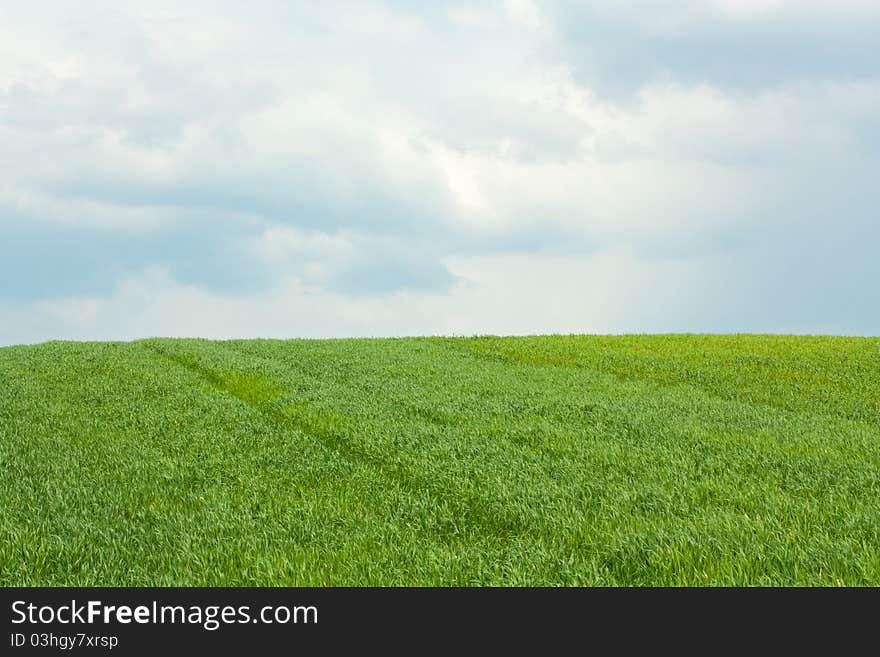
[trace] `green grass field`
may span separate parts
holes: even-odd
[[[0,585],[880,585],[880,339],[684,335],[662,336],[253,341],[149,340],[130,343],[51,343],[0,349]]]

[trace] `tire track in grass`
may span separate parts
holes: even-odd
[[[855,427],[859,424],[842,418],[802,418],[796,413],[759,404],[753,406],[740,401],[721,399],[703,390],[692,390],[687,392],[709,405],[695,424],[688,425],[685,418],[693,416],[691,397],[686,401],[673,399],[671,390],[642,382],[621,381],[611,374],[596,371],[595,375],[621,389],[634,390],[639,387],[660,397],[651,403],[655,413],[663,409],[664,425],[671,429],[677,426],[674,436],[684,441],[680,462],[684,465],[693,481],[701,481],[709,469],[715,468],[720,456],[724,456],[724,481],[716,480],[710,484],[710,490],[714,490],[723,484],[727,485],[726,492],[737,489],[736,479],[740,477],[760,488],[772,486],[778,474],[787,479],[791,464],[799,482],[809,462],[797,460],[791,463],[790,447],[784,447],[768,461],[768,456],[759,454],[759,450],[769,444],[761,441],[769,421],[761,415],[770,412],[775,418],[770,424],[780,430],[794,422],[815,439],[818,435],[816,428],[804,423],[820,419],[842,427],[851,424]],[[629,461],[630,468],[640,469],[644,460],[670,456],[661,445],[652,440],[657,428],[633,417],[621,408],[606,404],[592,404],[585,407],[594,416],[610,422],[602,433],[612,430],[625,445],[645,445],[643,456],[634,461],[624,453],[618,455]],[[703,508],[707,504],[702,495],[679,496],[677,490],[643,488],[634,497],[631,511],[640,515],[644,512],[646,523],[660,511],[665,511],[662,523],[678,523],[674,518],[691,525],[691,530],[699,533],[699,525],[688,522],[697,514],[716,513],[711,507]],[[614,553],[615,539],[609,542],[576,532],[567,540],[570,523],[559,528],[557,546],[567,555],[581,554],[585,551]],[[342,376],[334,366],[336,378],[370,390],[369,379],[363,380],[368,371],[363,369],[360,361],[348,362],[344,358],[338,363],[351,365]],[[403,411],[401,416],[414,415],[432,424],[434,412],[419,413],[402,398],[386,398],[393,409]],[[751,514],[757,499],[747,496],[734,500],[724,497],[724,503],[732,507],[732,511],[747,511]],[[543,473],[548,479],[565,483],[567,473],[557,470],[559,462],[554,460]],[[456,413],[443,412],[436,424],[443,427],[458,424]],[[511,440],[510,444],[531,452],[536,455],[544,451],[543,446]],[[591,526],[602,519],[585,508],[581,508],[583,520]],[[576,444],[568,442],[555,456],[575,456],[577,449]],[[727,421],[734,417],[740,418],[741,412],[746,410],[745,425],[727,428]],[[268,365],[273,360],[256,350],[245,352],[251,357],[258,357]],[[786,496],[805,502],[804,495],[786,487]],[[729,476],[727,471],[731,463],[725,459],[729,453],[738,472]],[[538,368],[542,373],[556,377],[559,368]],[[819,471],[830,477],[832,472],[840,471],[836,462],[832,470],[822,467]],[[494,436],[498,438],[512,438],[509,427]],[[825,531],[820,525],[810,526],[800,531],[817,532]],[[774,509],[759,507],[757,513],[771,513],[770,519],[775,518]],[[702,425],[707,419],[711,419],[713,432]],[[551,529],[552,525],[538,522],[542,530]],[[770,475],[760,464],[772,466]],[[290,360],[284,364],[293,367],[297,362]],[[565,374],[579,378],[580,373]],[[681,421],[677,413],[682,413],[685,420]],[[499,365],[505,364],[508,359],[501,359]],[[526,367],[535,367],[529,363],[521,363]],[[547,406],[544,411],[557,410]],[[611,398],[615,396],[606,392],[605,396]],[[581,499],[576,494],[570,499]],[[675,465],[667,462],[668,469]],[[539,468],[546,464],[536,463]],[[582,403],[578,410],[585,409]]]
[[[695,512],[715,514],[716,510],[702,508],[706,502],[703,495],[681,497],[674,491],[668,491],[662,482],[633,491],[632,485],[620,480],[639,474],[652,474],[643,467],[646,459],[667,456],[658,444],[649,444],[634,458],[616,448],[657,442],[645,440],[654,433],[641,421],[636,421],[621,408],[604,404],[586,406],[591,412],[611,422],[601,434],[614,427],[618,445],[596,464],[604,482],[614,489],[626,492],[626,499],[606,508],[607,496],[592,485],[589,501],[572,489],[562,496],[572,501],[567,516],[562,506],[554,506],[555,499],[544,495],[544,501],[552,506],[540,506],[545,511],[554,508],[552,517],[539,517],[535,515],[535,505],[523,509],[524,516],[517,513],[518,498],[510,495],[496,500],[492,493],[468,497],[483,504],[488,503],[505,510],[520,522],[518,526],[532,531],[509,535],[526,538],[530,547],[547,558],[546,567],[550,571],[557,569],[561,578],[569,582],[579,568],[598,561],[613,581],[628,581],[632,576],[628,568],[611,567],[626,554],[639,561],[634,555],[678,546],[694,553],[696,543],[665,545],[668,535],[658,543],[637,538],[647,531],[666,531],[659,528],[686,524],[688,535],[701,535],[701,521],[689,521]],[[327,377],[316,376],[301,358],[308,353],[307,361],[327,367],[335,386],[323,391],[330,394],[330,406],[341,395],[347,396],[346,389],[357,388],[362,393],[377,394],[375,377],[367,376],[375,366],[380,368],[371,374],[379,376],[398,376],[403,373],[383,356],[373,364],[358,358],[350,359],[351,354],[338,354],[315,353],[310,347],[303,353],[278,360],[279,354],[261,353],[259,349],[240,350],[235,343],[212,346],[205,356],[242,358],[241,367],[256,367],[284,380],[289,380],[291,373],[286,370],[294,367],[294,382],[303,377],[308,381],[303,388],[310,391]],[[388,474],[385,468],[392,467],[397,472],[407,473],[407,488],[413,488],[412,481],[428,482],[418,490],[431,489],[432,498],[444,500],[450,491],[458,492],[460,486],[467,488],[468,471],[449,472],[450,478],[419,475],[419,453],[412,454],[405,464],[398,462],[390,464],[377,451],[372,443],[356,446],[350,442],[361,442],[366,432],[365,427],[358,421],[360,414],[352,415],[349,408],[339,413],[321,408],[321,403],[297,402],[286,407],[288,412],[307,425],[302,429],[311,435],[317,434],[325,444],[331,441],[342,441],[345,447],[354,450],[371,462],[373,469],[383,476]],[[718,429],[725,438],[719,446],[712,440],[707,445],[702,431],[691,432],[692,427],[684,427],[680,437],[685,438],[690,446],[687,453],[681,455],[680,464],[694,466],[687,470],[692,477],[700,478],[703,468],[717,461],[718,451],[733,446],[736,436],[728,435],[724,426],[719,425]],[[528,460],[547,481],[560,484],[555,490],[562,493],[577,463],[567,462],[564,473],[556,459],[542,463],[532,459],[544,451],[539,445],[513,440],[509,427],[493,434],[480,437],[488,447],[498,438],[509,439],[508,444],[522,451],[522,458]],[[383,407],[396,418],[415,417],[428,424],[455,429],[457,424],[467,429],[467,422],[452,409],[443,408],[439,414],[428,408],[426,413],[418,413],[419,407],[408,404],[396,394],[388,395],[389,390],[382,388]],[[741,473],[750,477],[749,482],[763,469],[753,470],[754,450],[748,447],[736,455],[738,461],[747,457],[748,470]],[[737,516],[732,516],[740,526],[740,540],[737,544],[740,549],[752,540],[753,528]],[[746,406],[739,402],[718,399],[702,391],[699,396],[719,409]],[[729,501],[734,507],[731,512],[745,509],[751,514],[755,501],[750,497]],[[563,446],[554,456],[577,456],[582,451],[575,442]],[[600,377],[628,389],[634,389],[644,384],[619,382],[614,376],[606,373],[595,373]],[[722,484],[734,481],[728,477],[723,481],[713,481],[708,492],[714,492]],[[542,373],[555,378],[559,370],[555,368],[538,368]],[[761,508],[756,510],[772,519],[776,507]],[[784,459],[776,464],[773,471],[785,473],[786,469]],[[757,483],[765,488],[771,482],[761,474]],[[657,403],[657,409],[666,408],[665,416],[671,412],[666,403]],[[609,467],[619,471],[623,465],[623,471],[609,477]],[[726,576],[709,568],[713,578]],[[407,380],[397,392],[408,389],[411,382]],[[688,576],[683,573],[667,573],[669,577]],[[690,403],[678,409],[690,413]],[[702,564],[711,555],[698,555]],[[507,483],[496,476],[494,481],[503,485]],[[822,526],[815,526],[809,532],[823,530]],[[676,464],[669,462],[665,467],[669,471]],[[584,524],[584,530],[576,530],[576,524]],[[662,392],[664,399],[668,393],[657,387],[656,392]],[[546,408],[542,411],[557,411],[552,406]],[[514,471],[510,475],[518,478],[521,473]],[[599,500],[592,499],[593,492],[599,495]],[[396,449],[392,441],[386,448]],[[775,414],[792,415],[776,410]],[[610,518],[605,515],[609,510],[613,513]],[[507,359],[502,359],[498,365],[503,365]],[[700,450],[700,454],[693,454],[694,449]],[[544,469],[552,464],[554,469]],[[497,532],[492,538],[499,539]],[[325,359],[331,357],[330,365]],[[522,363],[528,368],[532,364]],[[529,500],[538,501],[530,496]]]
[[[389,412],[444,429],[462,430],[477,429],[480,443],[489,446],[502,440],[515,449],[516,459],[528,461],[528,471],[542,475],[547,483],[553,482],[559,495],[578,498],[581,490],[571,490],[574,482],[594,488],[576,477],[575,469],[597,463],[596,454],[584,450],[585,440],[595,447],[604,444],[603,453],[613,453],[635,468],[641,468],[643,461],[669,457],[665,446],[656,443],[657,423],[646,424],[643,418],[632,417],[632,411],[607,403],[578,404],[577,423],[582,422],[586,411],[594,428],[586,434],[575,432],[571,417],[553,404],[529,409],[532,414],[539,411],[545,423],[504,424],[494,407],[482,407],[481,414],[490,413],[491,421],[472,425],[473,420],[442,408],[442,413],[412,405],[407,396],[386,396]],[[717,460],[719,452],[729,453],[736,449],[737,474],[766,487],[769,481],[762,468],[754,469],[754,464],[768,457],[759,455],[760,437],[765,433],[767,421],[758,417],[759,411],[771,410],[780,422],[801,421],[800,417],[791,412],[722,399],[703,391],[690,391],[712,407],[703,412],[703,422],[709,414],[716,425],[712,431],[700,423],[687,423],[694,412],[690,404],[672,398],[669,389],[656,389],[648,384],[654,394],[646,400],[668,430],[669,438],[681,441],[683,464],[687,465],[689,474],[699,482],[706,468]],[[337,363],[345,373],[334,366],[335,379],[371,392],[370,370],[362,367],[363,363],[352,363],[342,360]],[[596,376],[631,396],[636,387],[642,388],[646,383],[621,381],[609,373],[594,372]],[[250,359],[257,359],[270,369],[277,362],[256,349],[239,351]],[[698,501],[692,499],[683,507],[676,505],[672,513],[682,518],[690,518]],[[295,367],[299,375],[312,377],[298,358],[284,361],[285,367]],[[530,525],[534,529],[536,521],[543,529],[558,530],[546,524],[552,521],[545,515],[542,519],[532,518]],[[725,418],[744,418],[749,426],[728,427]],[[784,451],[773,458],[780,463],[792,456],[787,447],[780,447]],[[543,374],[555,376],[558,368],[538,368]],[[583,509],[587,519],[595,521],[595,513]],[[603,465],[596,474],[609,479]],[[553,519],[565,526],[570,517]],[[815,428],[803,427],[799,430],[815,434]],[[237,342],[228,347],[239,352]],[[519,363],[524,367],[538,367],[528,363]],[[603,396],[609,399],[616,396],[607,392]],[[499,366],[508,363],[507,359],[500,359]],[[470,476],[460,471],[455,476]],[[488,375],[497,383],[499,377]],[[638,452],[633,458],[633,447]]]
[[[217,390],[233,396],[258,411],[280,427],[292,426],[315,439],[347,460],[371,469],[383,478],[391,479],[403,489],[427,495],[434,501],[436,506],[448,508],[457,522],[450,528],[439,527],[435,533],[438,538],[448,539],[450,535],[460,535],[462,529],[469,528],[475,535],[488,537],[501,542],[515,537],[535,539],[536,534],[523,518],[509,513],[504,507],[484,498],[461,491],[462,497],[453,497],[440,490],[429,480],[399,463],[390,463],[351,444],[345,434],[355,429],[353,421],[347,415],[327,411],[306,400],[299,400],[293,403],[279,404],[278,400],[287,393],[285,389],[260,376],[234,371],[221,372],[206,366],[190,355],[171,352],[155,344],[147,344],[146,347],[158,355],[194,373]]]

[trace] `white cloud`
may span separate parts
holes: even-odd
[[[658,313],[665,306],[686,306],[680,283],[690,278],[698,278],[705,264],[698,260],[643,262],[626,250],[610,250],[587,257],[529,255],[453,258],[446,264],[460,281],[446,293],[403,292],[365,299],[311,289],[296,280],[288,280],[259,295],[245,297],[217,294],[173,280],[167,271],[156,267],[121,283],[115,293],[107,297],[73,297],[40,302],[2,313],[8,324],[0,327],[7,342],[32,342],[47,339],[128,339],[153,336],[252,337],[324,337],[486,333],[523,334],[546,332],[549,325],[559,332],[605,332],[624,329],[635,330],[644,325],[665,326]]]
[[[793,149],[827,152],[854,138],[846,108],[861,101],[865,112],[878,112],[880,83],[798,83],[751,95],[735,95],[711,84],[684,86],[672,80],[655,80],[642,88],[634,105],[598,97],[562,63],[544,59],[544,42],[498,28],[494,50],[476,40],[464,40],[462,52],[443,52],[417,17],[362,5],[356,10],[322,12],[314,19],[327,33],[320,39],[300,32],[283,41],[258,7],[244,24],[232,15],[213,15],[196,30],[193,10],[157,9],[96,16],[121,28],[118,38],[91,43],[53,23],[57,45],[23,50],[5,69],[29,92],[7,91],[11,117],[0,123],[11,175],[0,203],[38,207],[42,219],[116,227],[163,219],[154,207],[166,205],[165,218],[179,216],[180,205],[215,207],[232,193],[258,215],[260,200],[270,201],[275,213],[304,204],[325,209],[346,227],[366,229],[373,220],[364,209],[379,202],[419,221],[445,224],[447,230],[499,237],[528,225],[630,239],[651,238],[660,230],[712,231],[732,207],[745,214],[766,204],[753,160],[789,160]],[[505,11],[519,22],[535,23],[541,15],[534,2],[508,2]],[[148,138],[154,122],[167,127],[154,139]],[[497,47],[505,48],[506,65],[497,67]],[[464,109],[450,114],[443,107],[452,100]],[[143,42],[138,50],[123,40],[128,36]]]
[[[534,0],[505,0],[505,6],[510,17],[515,22],[530,28],[537,28],[541,27],[543,23],[540,10],[537,4]]]
[[[351,240],[344,235],[302,231],[286,226],[271,226],[263,232],[253,246],[258,255],[269,262],[283,262],[293,258],[323,259],[328,258],[349,256],[352,252],[354,247]]]
[[[334,275],[340,274],[352,265],[357,256],[356,246],[351,237],[342,233],[332,234],[310,231],[304,231],[281,225],[274,225],[264,230],[248,247],[261,262],[281,278],[291,278],[304,285],[327,285]]]
[[[111,298],[86,289],[76,296],[6,307],[18,319],[0,331],[0,342],[28,327],[38,335],[139,332],[137,321],[122,325],[114,313],[130,312],[157,332],[211,331],[211,321],[245,333],[329,334],[472,331],[610,330],[616,327],[669,326],[687,313],[653,305],[666,289],[679,289],[692,306],[707,303],[700,282],[737,272],[718,261],[738,257],[743,268],[748,246],[769,242],[796,277],[807,269],[802,250],[819,249],[828,230],[851,235],[839,244],[842,259],[853,256],[878,200],[874,188],[880,144],[880,78],[850,73],[844,48],[836,68],[810,69],[809,48],[828,22],[833,37],[861,30],[880,14],[873,3],[723,2],[574,3],[501,0],[484,4],[432,5],[323,3],[310,8],[274,3],[143,3],[134,5],[57,3],[52,11],[21,3],[0,8],[0,238],[73,228],[123,235],[159,234],[187,224],[189,242],[111,270],[132,277],[149,261],[158,267],[123,284]],[[790,24],[802,31],[803,64],[768,84],[733,87],[695,56],[682,60],[681,37],[735,42],[739,36],[775,34]],[[237,243],[223,246],[229,269],[255,267],[265,274],[263,288],[238,297],[182,275],[181,261],[204,248],[197,235],[225,230]],[[583,71],[606,65],[605,77],[642,60],[664,64],[638,73],[632,94],[609,93]],[[581,12],[629,49],[620,50],[584,27]],[[773,65],[736,50],[735,72]],[[783,236],[793,228],[813,240],[798,252]],[[330,320],[308,324],[272,304]],[[33,271],[62,266],[34,254]],[[187,303],[200,310],[202,318],[175,316]],[[359,289],[351,281],[372,278],[380,282]],[[586,291],[572,281],[600,281]]]

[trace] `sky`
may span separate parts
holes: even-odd
[[[447,2],[98,2],[0,3],[0,345],[59,339],[124,340],[151,336],[300,337],[570,333],[745,332],[880,335],[880,4],[873,0],[646,0]]]

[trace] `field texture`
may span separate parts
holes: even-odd
[[[880,339],[743,336],[440,338],[324,341],[251,341],[149,340],[131,343],[57,343],[0,349],[0,585],[880,585]]]

